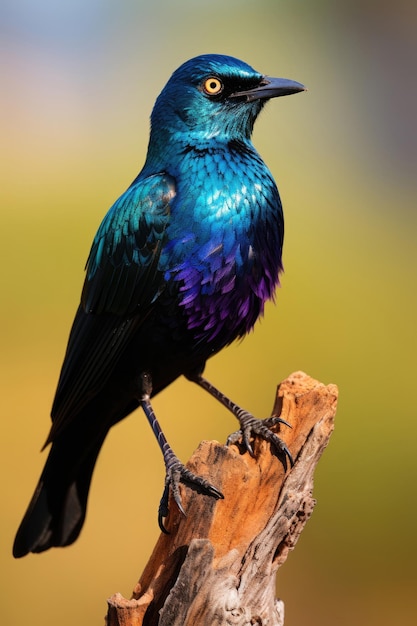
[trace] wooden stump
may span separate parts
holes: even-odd
[[[279,415],[293,427],[278,426],[279,435],[286,443],[295,461],[294,467],[285,473],[282,464],[266,442],[257,439],[254,444],[255,459],[235,445],[227,447],[216,442],[202,442],[187,465],[194,472],[205,477],[223,492],[224,500],[217,501],[182,486],[182,498],[187,517],[182,516],[172,501],[166,524],[170,535],[161,535],[129,601],[117,593],[108,600],[107,626],[199,626],[228,625],[245,626],[251,624],[282,626],[284,619],[283,602],[275,598],[275,581],[278,568],[284,563],[312,512],[315,502],[312,497],[314,469],[332,433],[337,400],[337,386],[327,386],[297,371],[278,386],[273,415]]]

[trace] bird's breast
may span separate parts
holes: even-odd
[[[188,176],[177,177],[177,194],[172,207],[172,216],[167,234],[167,242],[161,258],[166,281],[177,290],[178,300],[188,328],[195,338],[224,345],[249,331],[263,311],[265,302],[273,297],[281,267],[283,228],[282,211],[278,191],[270,173],[257,154],[229,154],[214,151],[192,158],[189,154],[184,167]]]

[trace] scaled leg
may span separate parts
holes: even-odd
[[[142,385],[143,393],[140,399],[140,403],[156,437],[162,452],[166,469],[165,485],[158,512],[158,523],[161,530],[166,533],[168,532],[164,525],[163,520],[167,517],[168,513],[169,490],[171,490],[174,499],[181,512],[186,515],[182,503],[179,488],[179,482],[196,487],[200,492],[218,499],[223,499],[223,494],[205,479],[194,474],[184,466],[175,454],[168,443],[154,412],[150,400],[152,385],[150,375],[146,373],[142,375]]]
[[[250,436],[257,435],[269,442],[275,449],[286,471],[287,467],[287,459],[292,467],[294,463],[291,453],[286,445],[269,427],[280,422],[288,427],[292,427],[286,421],[279,417],[272,417],[265,420],[258,419],[248,412],[240,407],[232,401],[200,374],[188,378],[196,383],[214,397],[224,406],[235,415],[239,422],[240,426],[240,430],[232,434],[228,437],[227,444],[235,443],[241,440],[251,456],[255,456],[250,441]]]

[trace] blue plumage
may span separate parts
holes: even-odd
[[[74,320],[51,414],[53,424],[46,444],[53,443],[42,476],[16,537],[14,548],[15,557],[74,542],[84,522],[90,481],[97,455],[110,427],[141,405],[162,447],[167,471],[166,486],[160,509],[160,526],[166,513],[169,488],[182,511],[177,482],[196,483],[204,493],[218,498],[223,496],[215,487],[186,470],[170,449],[154,415],[150,398],[182,374],[200,385],[227,406],[239,419],[244,443],[251,454],[250,436],[258,434],[272,443],[280,452],[285,466],[290,454],[279,438],[260,422],[232,403],[201,376],[207,359],[226,345],[250,331],[274,292],[279,280],[284,228],[280,196],[271,174],[250,141],[254,123],[267,99],[302,91],[305,87],[290,80],[267,78],[239,60],[221,55],[204,55],[186,62],[174,73],[156,101],[151,118],[151,131],[147,157],[142,171],[106,215],[96,235],[89,255],[81,303]]]

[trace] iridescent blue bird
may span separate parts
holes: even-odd
[[[185,468],[168,445],[152,409],[151,398],[182,374],[208,391],[236,415],[245,448],[252,454],[250,438],[257,435],[269,441],[276,449],[285,466],[292,460],[286,445],[268,428],[272,423],[258,420],[229,400],[202,376],[206,360],[251,330],[279,283],[284,227],[280,196],[271,174],[250,141],[255,120],[268,99],[304,91],[301,83],[265,76],[236,58],[208,54],[191,59],[175,71],[156,101],[151,118],[151,133],[146,161],[140,174],[110,209],[99,228],[90,251],[81,301],[73,324],[52,410],[52,426],[45,445],[52,444],[42,475],[13,544],[15,557],[73,543],[78,536],[85,518],[89,487],[97,456],[110,428],[141,405],[159,441],[166,467],[166,481],[158,518],[163,531],[170,489],[179,508],[183,511],[178,486],[181,481],[216,499],[223,497],[219,490]]]

